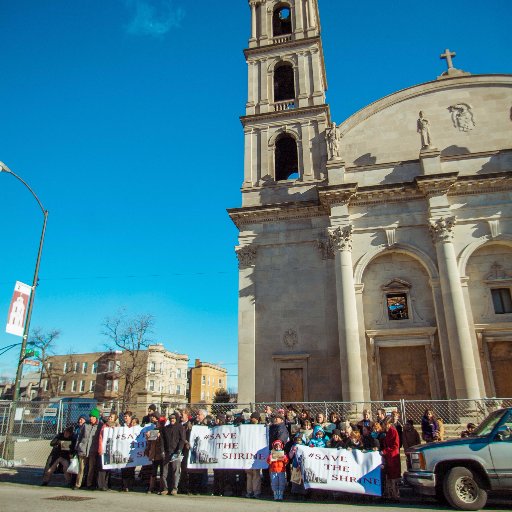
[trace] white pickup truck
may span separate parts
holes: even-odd
[[[498,410],[490,414],[477,428],[471,437],[436,443],[413,446],[406,451],[407,463],[407,470],[404,474],[404,479],[420,494],[436,496],[439,500],[446,499],[452,507],[462,510],[478,510],[486,506],[488,491],[512,491],[512,408]]]

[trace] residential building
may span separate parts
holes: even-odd
[[[203,403],[211,403],[214,399],[216,391],[223,389],[227,389],[227,370],[221,366],[206,362],[201,362],[200,359],[195,359],[195,366],[189,369],[189,402],[192,404]]]
[[[158,403],[185,403],[187,399],[187,380],[188,356],[168,351],[162,344],[155,344],[135,354],[128,351],[113,351],[50,356],[45,367],[41,384],[42,396],[46,398],[62,396],[80,396],[86,398],[94,398],[106,404],[121,401],[127,405]]]

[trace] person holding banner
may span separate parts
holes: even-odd
[[[261,476],[260,469],[245,469],[246,477],[246,498],[259,498],[261,494]],[[250,417],[250,425],[258,425],[261,420],[260,414],[257,412],[253,412]]]
[[[100,456],[103,455],[103,438],[105,429],[119,427],[119,423],[117,414],[115,412],[111,412],[109,416],[107,421],[103,425],[100,432],[98,448],[98,453]],[[100,458],[99,462],[98,477],[98,486],[99,490],[104,491],[108,491],[110,482],[111,470],[104,469]]]
[[[165,426],[167,420],[165,416],[161,416],[160,418],[157,418],[157,422],[154,429],[149,430],[145,433],[147,442],[145,453],[152,463],[151,472],[147,493],[150,494],[155,491],[158,473],[160,470],[160,488],[159,492],[163,491],[164,487],[163,484],[163,456],[162,441],[160,433]]]
[[[122,491],[129,492],[133,487],[135,483],[135,467],[125,467],[121,469],[122,487]],[[124,426],[131,429],[134,425],[133,420],[133,413],[130,411],[125,411],[123,415]]]
[[[327,447],[328,445],[329,437],[325,435],[324,429],[318,424],[314,428],[312,437],[309,443],[309,447]]]
[[[302,470],[297,452],[297,447],[306,444],[306,439],[302,433],[299,432],[294,435],[293,444],[288,454],[292,466],[290,479],[291,485],[291,493],[298,496],[305,497],[307,493],[304,484],[302,476]]]
[[[194,494],[207,494],[208,486],[208,471],[204,469],[192,470],[188,469],[189,477],[189,490]],[[191,423],[194,425],[201,425],[208,426],[208,421],[207,419],[208,413],[206,409],[199,409],[196,414],[194,421]]]

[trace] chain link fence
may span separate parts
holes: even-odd
[[[512,407],[512,398],[486,399],[476,400],[412,400],[357,402],[320,402],[282,403],[276,402],[254,403],[198,403],[194,404],[180,403],[155,403],[157,414],[166,416],[178,410],[187,409],[192,416],[202,409],[212,416],[230,413],[234,416],[248,420],[251,413],[256,411],[263,415],[269,406],[272,410],[283,409],[288,410],[292,409],[297,413],[306,408],[314,418],[321,412],[327,419],[333,411],[343,419],[355,423],[362,419],[364,409],[371,411],[372,417],[376,417],[377,409],[384,409],[388,415],[393,410],[399,411],[403,422],[410,419],[418,426],[426,409],[432,409],[436,415],[444,421],[447,438],[459,436],[469,422],[480,423],[490,412],[503,407]],[[50,440],[67,426],[76,425],[79,417],[83,415],[87,418],[91,409],[97,406],[105,419],[112,410],[121,415],[124,410],[129,410],[141,420],[148,412],[149,403],[122,404],[114,401],[99,403],[91,399],[64,399],[45,401],[18,401],[15,406],[11,401],[0,401],[0,458],[5,460],[9,417],[14,414],[14,424],[12,436],[14,443],[14,459],[21,464],[44,467],[50,451]]]

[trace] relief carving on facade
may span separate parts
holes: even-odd
[[[317,242],[317,247],[320,251],[322,260],[334,259],[334,247],[333,247],[331,238],[330,237],[326,239],[319,239]]]
[[[342,226],[344,227],[339,226],[335,228],[328,229],[330,241],[333,247],[341,251],[352,251],[352,237],[353,229],[352,225]]]
[[[452,217],[442,217],[434,220],[430,220],[430,224],[429,229],[434,243],[443,242],[448,242],[452,240],[454,235],[453,230],[456,223],[456,219],[453,215]]]
[[[298,335],[296,331],[292,329],[288,329],[284,334],[283,337],[283,341],[284,345],[291,349],[298,343]]]
[[[512,275],[505,271],[504,267],[497,262],[494,262],[490,268],[490,272],[486,276],[485,281],[497,281],[510,280],[512,279]]]
[[[448,109],[451,113],[452,120],[454,127],[459,129],[460,131],[467,132],[471,130],[475,127],[475,123],[471,105],[464,103],[459,103],[448,107]]]
[[[256,247],[250,245],[241,247],[237,247],[235,250],[238,259],[239,265],[239,269],[250,267],[255,265],[257,251]]]

